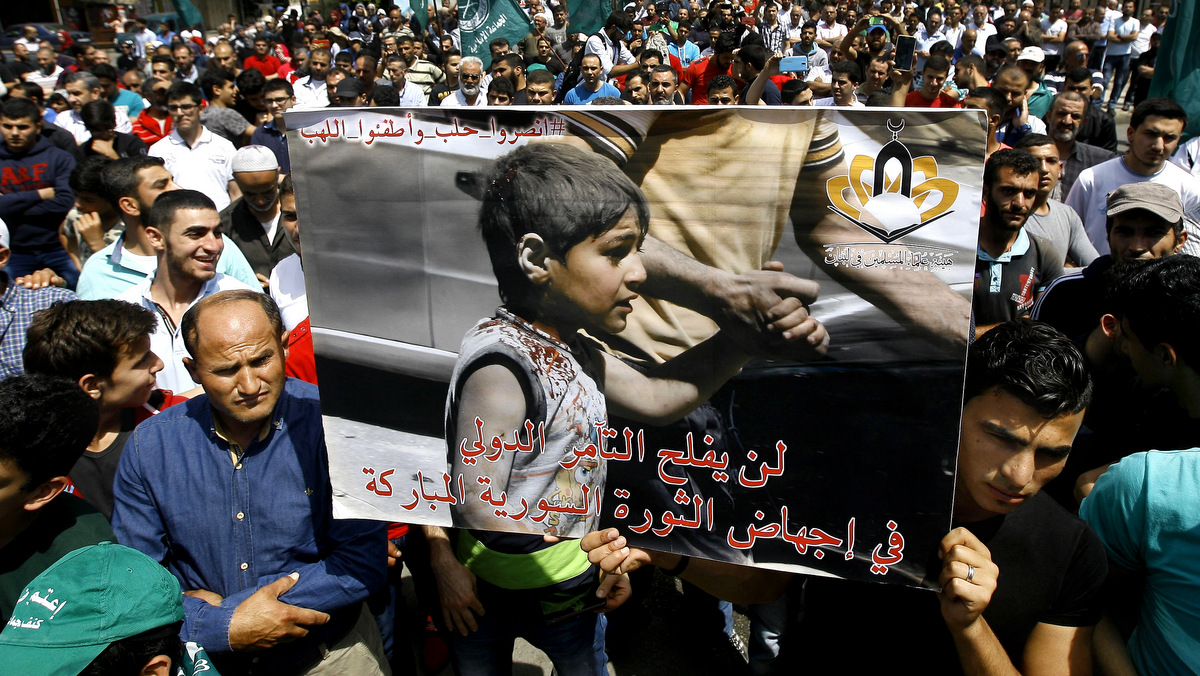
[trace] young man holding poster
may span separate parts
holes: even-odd
[[[1090,674],[1092,631],[1100,615],[1099,594],[1107,569],[1103,547],[1093,532],[1039,491],[1062,470],[1093,390],[1079,349],[1063,335],[1043,324],[1023,319],[1000,325],[975,342],[969,351],[953,514],[954,527],[929,557],[936,568],[937,601],[912,588],[813,578],[806,581],[805,624],[789,632],[779,659],[793,666],[817,670],[852,663],[857,671],[919,664],[924,673],[1013,674]],[[768,588],[778,584],[777,573],[699,560],[630,547],[614,528],[589,534],[580,543],[590,560],[609,572],[629,572],[647,564],[657,565],[717,594],[743,593],[743,587]],[[852,634],[855,648],[851,663],[843,652],[826,649],[843,642]],[[862,631],[865,615],[873,628]]]

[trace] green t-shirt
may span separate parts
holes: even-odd
[[[11,542],[0,550],[0,627],[10,617],[18,597],[33,579],[68,553],[79,548],[104,542],[117,542],[109,524],[101,514],[82,499],[68,493],[57,497],[41,510],[36,520]]]

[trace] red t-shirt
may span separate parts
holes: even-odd
[[[317,386],[317,378],[310,324],[310,319],[307,317],[290,332],[288,339],[288,355],[285,364],[285,374]]]
[[[944,91],[940,92],[937,98],[931,101],[923,96],[920,90],[909,93],[905,99],[905,107],[953,108],[958,108],[962,107],[961,102],[954,96]]]
[[[256,55],[252,55],[244,59],[243,68],[254,68],[258,70],[265,76],[269,76],[274,75],[282,64],[280,60],[274,56],[269,55],[261,59]]]
[[[711,56],[692,63],[684,73],[682,82],[688,84],[688,90],[691,96],[691,103],[695,105],[708,104],[707,93],[707,85],[715,77],[722,74],[731,75],[731,68],[720,69]]]

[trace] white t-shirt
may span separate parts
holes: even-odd
[[[1090,239],[1101,255],[1110,253],[1106,228],[1106,209],[1107,195],[1121,186],[1137,182],[1148,181],[1168,186],[1179,193],[1185,214],[1185,227],[1190,234],[1182,252],[1194,255],[1200,254],[1200,229],[1197,225],[1200,220],[1200,179],[1170,162],[1165,163],[1163,168],[1154,176],[1144,176],[1133,172],[1127,168],[1123,157],[1118,157],[1086,169],[1080,173],[1065,202],[1079,214]]]
[[[1068,29],[1068,24],[1061,18],[1052,24],[1048,18],[1041,22],[1041,26],[1044,36],[1057,36],[1064,35]],[[1057,43],[1048,41],[1044,41],[1041,46],[1044,53],[1048,55],[1056,55],[1060,53],[1063,43]]]
[[[172,329],[166,316],[152,299],[150,288],[155,275],[151,275],[135,286],[120,294],[116,299],[139,305],[155,313],[158,320],[155,330],[151,335],[151,349],[164,363],[164,368],[156,375],[156,387],[182,393],[197,387],[181,360],[189,355],[184,345],[182,333],[177,326]],[[252,290],[259,291],[232,277],[219,273],[203,285],[199,294],[190,304],[188,309],[201,299],[223,290]]]
[[[91,134],[87,129],[78,111],[72,109],[59,114],[55,118],[54,123],[72,133],[78,145],[85,143],[91,138]],[[130,119],[125,115],[117,114],[115,131],[123,133],[132,133],[132,127]]]
[[[269,277],[270,294],[279,307],[286,330],[290,332],[309,315],[304,277],[300,254],[293,254],[278,263],[272,271]]]
[[[1180,145],[1175,153],[1170,160],[1195,176],[1200,176],[1200,135]]]
[[[164,159],[165,167],[172,175],[176,183],[184,188],[200,191],[213,200],[219,212],[230,204],[228,185],[232,179],[232,163],[236,148],[228,140],[213,133],[208,128],[204,127],[194,148],[189,148],[176,129],[150,147],[148,155]]]
[[[1131,17],[1127,20],[1122,15],[1113,22],[1111,31],[1122,37],[1131,35],[1135,35],[1140,32],[1141,26],[1138,19]],[[1122,42],[1110,41],[1107,46],[1106,52],[1106,56],[1122,56],[1131,53],[1134,42]]]

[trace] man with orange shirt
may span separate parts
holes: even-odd
[[[691,95],[690,102],[695,105],[708,104],[707,89],[708,82],[718,75],[731,75],[731,67],[735,50],[738,45],[737,38],[731,33],[722,33],[717,39],[714,45],[714,53],[709,57],[695,62],[685,71],[679,86],[680,94],[686,96],[690,91]]]
[[[949,61],[944,56],[936,55],[928,58],[922,71],[923,85],[921,89],[909,93],[904,100],[905,107],[956,108],[963,106],[958,98],[942,89],[947,78],[950,67]]]
[[[254,47],[255,53],[247,57],[243,63],[244,68],[254,68],[258,70],[267,78],[278,77],[277,72],[282,65],[281,61],[270,53],[272,43],[264,36],[257,36],[254,41]]]

